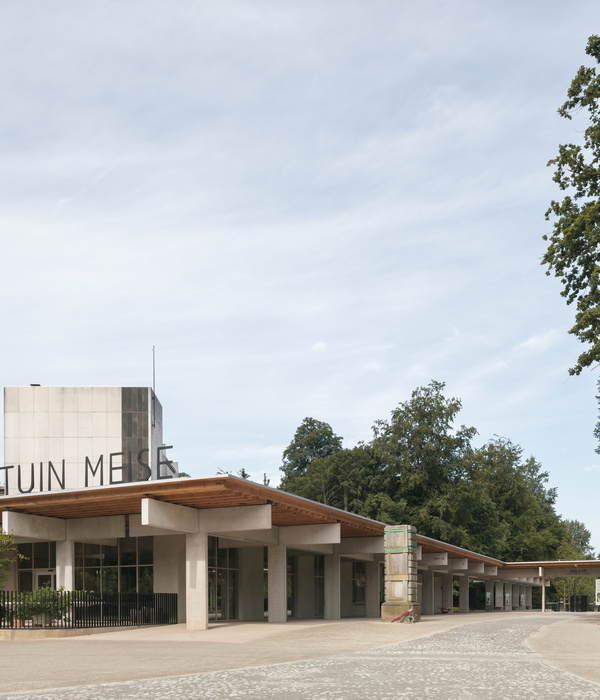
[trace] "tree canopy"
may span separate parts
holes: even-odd
[[[542,238],[550,243],[541,263],[548,266],[546,274],[554,274],[563,284],[562,294],[568,304],[576,303],[575,325],[568,331],[589,347],[580,355],[574,367],[569,370],[571,374],[580,374],[583,368],[600,361],[600,291],[599,286],[600,264],[599,248],[600,236],[600,77],[594,67],[581,66],[571,84],[565,102],[558,110],[559,115],[570,120],[576,115],[585,114],[588,121],[582,144],[559,144],[559,154],[547,164],[555,167],[553,178],[565,195],[561,201],[552,201],[546,213],[546,220],[553,220],[553,233]],[[589,36],[586,53],[600,63],[600,36]]]
[[[296,431],[293,439],[283,453],[283,464],[281,468],[284,474],[281,483],[281,488],[295,492],[295,483],[299,477],[303,477],[313,461],[330,456],[342,449],[342,438],[334,434],[329,424],[310,417],[306,417]]]
[[[280,487],[302,496],[390,524],[411,523],[422,534],[507,561],[582,558],[589,554],[589,531],[578,521],[562,521],[554,507],[557,491],[547,486],[549,475],[533,457],[524,457],[522,448],[505,438],[495,437],[477,449],[471,444],[477,433],[475,428],[455,424],[461,409],[461,400],[444,396],[444,383],[432,382],[413,391],[410,399],[399,404],[391,413],[389,420],[377,420],[373,427],[373,438],[370,443],[344,449],[341,440],[326,423],[306,417],[283,456],[283,479]],[[568,550],[575,556],[558,556]]]

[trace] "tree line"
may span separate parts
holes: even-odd
[[[592,557],[591,534],[579,521],[563,520],[555,509],[556,489],[548,486],[548,474],[533,457],[525,457],[521,447],[502,437],[495,437],[481,447],[473,447],[476,428],[456,424],[462,401],[444,396],[444,383],[433,382],[412,392],[411,398],[394,408],[389,419],[374,422],[372,441],[344,449],[341,437],[335,434],[328,423],[306,417],[283,454],[281,489],[332,506],[390,524],[411,523],[421,534],[506,561],[535,561]]]

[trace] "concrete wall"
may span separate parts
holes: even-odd
[[[260,547],[243,547],[238,550],[239,564],[239,596],[238,600],[239,612],[239,619],[245,621],[264,620],[264,585],[265,581],[264,562],[264,548]]]
[[[4,392],[4,465],[13,467],[4,471],[10,496],[23,492],[57,491],[61,489],[64,462],[64,489],[86,488],[86,471],[89,486],[100,485],[100,468],[95,476],[86,467],[86,456],[90,461],[92,469],[96,469],[99,458],[103,457],[104,484],[111,483],[110,454],[114,455],[112,477],[113,482],[129,481],[128,454],[132,452],[132,481],[141,478],[145,472],[137,466],[137,457],[140,449],[148,449],[143,458],[156,473],[156,447],[162,443],[162,408],[149,387],[5,387]],[[125,469],[115,469],[125,465]]]
[[[311,554],[307,555],[301,555],[297,557],[297,604],[296,617],[302,619],[313,618],[315,614],[314,575],[314,556]]]
[[[439,613],[443,605],[443,586],[442,577],[438,574],[434,574],[433,582],[434,592],[434,613]]]
[[[154,592],[159,593],[178,593],[178,622],[185,622],[186,616],[186,583],[185,579],[186,567],[186,550],[185,535],[170,535],[166,536],[157,536],[153,538],[154,544]]]

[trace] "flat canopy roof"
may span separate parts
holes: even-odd
[[[473,552],[444,542],[433,539],[417,533],[417,544],[421,546],[423,553],[447,553],[449,559],[455,559],[466,558],[471,562],[483,562],[485,565],[503,567],[504,562],[485,555]]]
[[[514,571],[517,577],[520,572],[534,568],[549,569],[581,569],[592,575],[600,575],[600,560],[582,560],[505,562],[440,541],[421,535],[417,533],[417,544],[421,546],[423,553],[447,553],[449,560],[453,559],[466,558],[471,562],[482,562],[488,566],[495,566],[505,571]],[[565,571],[564,576],[571,576],[573,572]]]
[[[1,496],[0,501],[0,512],[7,510],[34,515],[66,519],[133,514],[141,513],[141,500],[148,497],[178,505],[201,509],[254,505],[271,504],[272,525],[278,526],[341,523],[341,537],[383,536],[385,524],[341,510],[327,506],[272,488],[229,475],[213,477],[169,479],[93,487],[79,490],[72,490]]]
[[[178,505],[201,509],[270,504],[272,524],[276,526],[287,526],[340,523],[342,537],[382,537],[386,524],[230,475],[221,475],[216,477],[178,478],[92,487],[84,489],[0,496],[0,514],[6,510],[34,515],[65,519],[137,514],[141,513],[141,502],[145,497]],[[448,553],[448,559],[466,558],[471,562],[482,562],[486,565],[515,571],[535,567],[569,568],[580,567],[600,570],[600,561],[590,560],[555,562],[505,562],[418,534],[417,541],[424,553]]]

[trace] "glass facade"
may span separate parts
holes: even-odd
[[[314,618],[324,618],[324,582],[325,578],[324,571],[324,555],[314,555]]]
[[[119,538],[117,545],[105,545],[75,542],[75,589],[98,592],[147,593],[154,593],[153,558],[153,537],[140,537],[138,538]]]
[[[358,561],[352,563],[352,604],[365,604],[366,598],[366,566],[364,562]]]
[[[208,537],[208,592],[209,620],[216,621],[238,620],[239,565],[238,548],[218,548],[218,537]]]
[[[18,560],[17,565],[18,591],[31,591],[35,588],[47,585],[53,586],[53,574],[35,572],[41,568],[42,570],[54,569],[56,565],[56,546],[55,542],[36,542],[34,543],[22,543],[18,544],[18,552],[21,556]]]
[[[119,538],[114,545],[74,542],[74,589],[102,593],[154,593],[154,537]],[[240,618],[240,590],[243,572],[240,568],[239,548],[219,547],[219,538],[210,536],[208,540],[208,616],[210,621],[232,621]],[[294,618],[299,615],[323,618],[325,610],[325,556],[315,555],[308,562],[304,556],[300,573],[298,555],[288,555],[286,564],[287,618]],[[18,591],[29,591],[46,586],[54,588],[56,584],[56,543],[52,542],[18,543],[17,581]],[[359,561],[352,562],[351,603],[355,606],[353,614],[361,614],[359,606],[366,604],[366,563]],[[262,555],[264,574],[264,589],[249,596],[264,594],[264,615],[268,617],[268,548],[264,547],[256,555]],[[383,597],[383,569],[380,576],[380,597]],[[346,604],[350,603],[350,590],[348,586]]]

